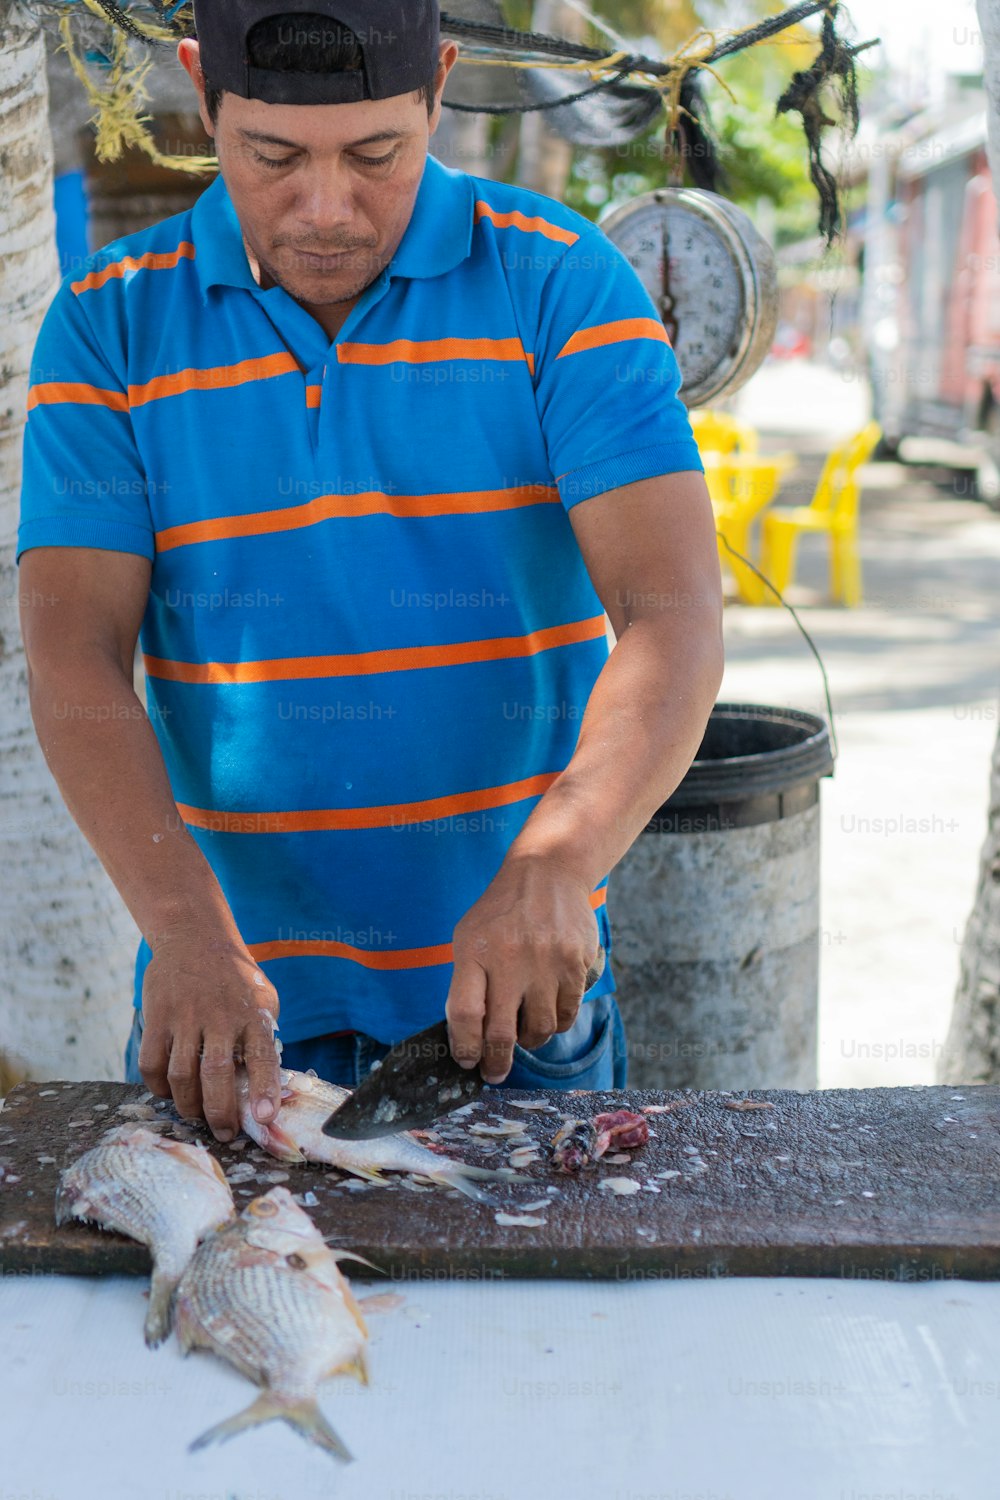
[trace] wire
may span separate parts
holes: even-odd
[[[469,105],[441,99],[444,107],[463,112],[497,115],[522,114],[559,108],[606,90],[614,84],[624,80],[632,70],[630,64],[626,63],[610,80],[605,79],[579,92],[557,100],[525,105],[507,106],[492,106],[481,104]]]
[[[607,64],[607,55],[605,51],[537,32],[519,31],[509,27],[469,20],[441,12],[441,34],[477,42],[495,52],[528,52]],[[742,31],[733,33],[715,46],[704,60],[708,63],[757,44],[811,16],[836,9],[837,0],[802,0],[797,4]],[[660,75],[669,74],[675,66],[674,60],[663,61],[636,54],[631,57],[632,71]]]
[[[822,677],[834,758],[836,760],[840,754],[836,735],[835,720],[827,672],[818,648],[793,607],[776,587],[756,565],[733,547],[721,531],[716,530],[716,535],[723,543],[728,551],[751,570],[771,591],[785,609],[789,612],[808,645],[818,664]]]

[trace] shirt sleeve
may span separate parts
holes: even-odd
[[[678,395],[682,376],[654,303],[628,259],[597,227],[588,225],[562,255],[547,280],[541,302],[539,332],[535,353],[536,399],[553,475],[566,508],[611,489],[660,474],[703,469],[686,410]]]
[[[138,554],[152,560],[156,554],[147,480],[134,438],[126,380],[114,371],[108,352],[102,348],[82,305],[86,293],[76,294],[68,280],[62,283],[45,316],[32,355],[23,450],[23,467],[17,557],[32,548],[42,546],[87,547]]]

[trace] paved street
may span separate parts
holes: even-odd
[[[820,1082],[821,1087],[930,1083],[946,1031],[958,972],[960,943],[974,892],[987,815],[989,762],[1000,716],[1000,517],[970,498],[966,477],[949,471],[886,463],[867,466],[862,503],[863,608],[850,611],[825,604],[826,546],[821,537],[803,539],[798,583],[788,593],[823,657],[830,680],[840,752],[835,777],[823,782],[822,927]],[[801,461],[782,498],[807,502],[823,454],[832,442],[861,425],[868,415],[860,384],[798,360],[766,366],[740,396],[740,412],[760,429],[765,449],[794,449]],[[732,604],[726,611],[727,672],[720,698],[825,711],[819,668],[787,611]]]

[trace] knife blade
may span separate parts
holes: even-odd
[[[324,1123],[322,1133],[346,1140],[372,1139],[411,1129],[426,1128],[436,1119],[478,1098],[486,1086],[479,1067],[464,1069],[451,1055],[447,1020],[443,1020],[397,1043]],[[604,972],[606,954],[602,945],[585,978],[585,996]]]

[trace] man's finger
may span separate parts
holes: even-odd
[[[462,1066],[473,1067],[481,1060],[483,1047],[483,1027],[486,1010],[486,974],[478,963],[456,958],[450,987],[446,1003],[446,1011],[452,1055]]]
[[[232,1140],[240,1126],[235,1096],[235,1075],[233,1053],[233,1039],[222,1033],[206,1034],[200,1063],[201,1089],[205,1119],[219,1141]]]
[[[281,1096],[280,1063],[274,1041],[270,1015],[262,1015],[256,1022],[248,1027],[243,1039],[243,1057],[249,1077],[251,1111],[257,1120],[263,1122],[273,1119],[279,1109]]]
[[[518,1013],[517,1040],[522,1047],[533,1051],[545,1045],[557,1030],[557,1004],[555,991],[539,987],[535,987],[527,993]]]
[[[183,1119],[200,1119],[202,1115],[202,1101],[199,1071],[201,1038],[199,1030],[184,1034],[174,1034],[171,1040],[167,1077],[170,1090],[176,1109]]]
[[[580,981],[564,981],[559,986],[556,1004],[556,1021],[555,1032],[562,1033],[568,1031],[575,1022],[579,1012],[584,991]]]
[[[489,978],[488,987],[481,1070],[486,1083],[500,1084],[509,1072],[513,1062],[513,1050],[518,1031],[518,1014],[523,1001],[523,987],[518,983],[495,981]]]
[[[138,1067],[147,1088],[155,1095],[165,1098],[171,1098],[171,1089],[168,1077],[168,1070],[171,1047],[171,1038],[169,1032],[158,1031],[145,1026],[141,1034]]]

